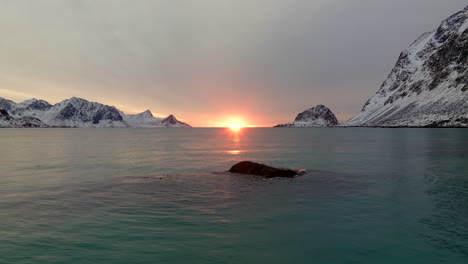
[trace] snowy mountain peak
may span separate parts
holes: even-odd
[[[11,106],[16,104],[16,103],[10,100],[3,98],[0,97],[0,109],[3,109],[8,111],[13,107]]]
[[[164,119],[166,120],[173,120],[177,121],[177,120],[173,114],[171,114]]]
[[[35,98],[31,98],[33,99],[30,99],[23,101],[17,104],[24,105],[28,105],[30,104],[38,101],[39,100]]]
[[[368,100],[358,115],[345,123],[345,125],[358,126],[452,126],[463,125],[460,120],[466,120],[468,113],[468,6],[462,10],[444,20],[436,30],[423,34],[405,50],[401,53],[394,67],[376,94]]]
[[[104,127],[190,127],[190,126],[174,118],[169,120],[154,117],[150,110],[144,112],[136,115],[126,115],[113,106],[106,105],[96,102],[91,102],[81,98],[73,97],[51,106],[47,101],[35,99],[35,98],[18,103],[0,97],[0,102],[1,118],[0,127]]]
[[[53,110],[50,115],[45,116],[46,121],[57,126],[88,127],[124,127],[129,126],[123,122],[123,118],[120,113],[115,107],[101,104],[96,102],[90,102],[81,98],[72,97],[61,102],[55,105]]]
[[[65,105],[70,104],[76,106],[84,104],[92,104],[96,102],[91,102],[85,99],[80,98],[76,97],[71,97],[71,98],[63,100],[64,101],[57,103],[60,105]]]
[[[52,107],[53,106],[46,101],[37,99],[35,98],[31,98],[33,99],[26,100],[17,104],[18,106],[19,107],[24,108],[28,110],[44,110],[48,109]]]
[[[185,123],[178,120],[174,115],[170,114],[170,115],[162,120],[161,123],[165,125],[165,126],[182,127],[191,127],[191,126]]]
[[[323,105],[318,105],[306,110],[298,114],[293,122],[291,123],[277,125],[276,127],[307,127],[328,126],[335,126],[339,124],[338,120],[331,110],[327,107]]]
[[[154,117],[151,111],[149,109],[141,113],[135,115],[137,116],[145,118],[149,118]]]

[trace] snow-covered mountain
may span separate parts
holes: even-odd
[[[172,114],[166,118],[155,118],[149,110],[137,115],[127,115],[114,107],[95,102],[90,102],[84,99],[74,97],[53,105],[43,100],[33,99],[27,100],[20,103],[16,103],[10,100],[0,98],[0,110],[2,110],[2,115],[0,121],[0,127],[97,127],[190,127],[188,124],[178,121]],[[167,119],[175,120],[167,123]]]
[[[15,118],[9,115],[8,111],[4,110],[5,109],[0,109],[0,128],[3,127],[17,128],[24,127],[48,127],[47,125],[37,118],[28,116],[26,117]]]
[[[339,123],[336,117],[330,109],[323,105],[318,105],[302,112],[298,114],[293,122],[285,124],[280,124],[274,127],[322,127],[335,126],[339,124]]]
[[[343,124],[349,126],[433,126],[437,127],[452,126],[468,126],[468,6],[447,19],[434,31],[423,34],[407,49],[402,52],[395,66],[376,94],[368,100],[359,114]]]
[[[150,110],[147,110],[141,113],[133,115],[128,115],[122,114],[125,122],[132,127],[189,127],[191,126],[176,119],[172,114],[165,118],[158,118],[154,117]]]
[[[161,124],[164,126],[169,127],[189,127],[191,126],[187,124],[178,120],[175,116],[171,114],[167,117],[161,120]]]
[[[35,112],[37,117],[47,124],[52,126],[67,127],[127,127],[128,125],[124,121],[119,111],[115,107],[101,104],[96,102],[92,102],[79,98],[74,97],[58,103],[45,111],[39,111]]]

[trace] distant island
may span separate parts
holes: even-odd
[[[91,102],[80,98],[73,97],[53,105],[49,104],[47,101],[35,99],[28,100],[18,103],[0,97],[0,127],[35,127],[39,128],[52,127],[190,127],[192,126],[178,120],[175,116],[171,115],[165,118],[160,118],[154,117],[150,110],[134,115],[128,115],[119,110],[115,107],[95,102]]]
[[[332,111],[327,107],[323,105],[318,105],[302,112],[298,114],[293,122],[284,124],[279,124],[274,127],[327,127],[340,125],[336,117]]]

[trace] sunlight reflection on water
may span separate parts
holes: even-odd
[[[246,151],[240,150],[241,144],[242,139],[246,136],[243,130],[245,128],[237,127],[234,129],[230,127],[223,132],[226,136],[227,140],[227,142],[231,142],[233,143],[231,147],[225,152],[232,155],[238,155],[244,152]]]
[[[466,234],[468,225],[467,208],[468,135],[464,130],[446,129],[294,129],[244,128],[237,133],[222,129],[57,129],[10,129],[0,131],[0,145],[4,151],[0,152],[0,249],[1,263],[62,263],[220,263],[229,258],[228,263],[309,263],[312,254],[316,263],[377,263],[464,263],[468,254]],[[230,166],[242,160],[251,160],[279,167],[306,168],[307,174],[293,179],[268,179],[228,173]]]

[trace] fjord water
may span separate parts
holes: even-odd
[[[410,129],[322,128],[300,129],[251,128],[235,133],[225,129],[200,129],[0,129],[0,263],[466,263],[468,254],[468,129]],[[251,176],[233,175],[224,171],[240,160],[252,160],[276,166],[308,169],[309,173],[294,179],[263,179]]]

